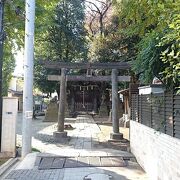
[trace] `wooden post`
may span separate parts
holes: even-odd
[[[66,83],[65,70],[63,67],[61,70],[61,74],[60,89],[60,96],[59,105],[58,120],[58,130],[59,132],[63,132],[64,130],[64,125],[65,111],[66,93]]]
[[[138,95],[139,98],[140,96],[140,103],[141,101],[140,108],[140,112],[141,110],[140,117],[140,121],[138,122],[142,123],[143,119],[142,112],[142,95]]]
[[[137,104],[136,102],[137,106],[137,117],[136,121],[142,123],[142,95],[135,95],[136,99]]]
[[[127,99],[125,95],[123,95],[124,97],[124,114],[127,114],[127,102],[126,104]]]
[[[119,133],[119,126],[118,111],[118,88],[117,73],[117,69],[113,69],[112,72],[112,77],[111,75],[112,79],[112,117],[113,129],[113,133],[111,133],[110,138],[113,139],[122,139],[123,137],[123,135]]]
[[[93,109],[96,114],[98,110],[97,109],[97,96],[94,96],[93,103]]]
[[[71,99],[71,114],[74,114],[75,108],[75,102],[74,98],[74,94],[73,92]]]
[[[164,132],[166,135],[166,128],[167,124],[166,119],[166,90],[163,94],[163,101],[164,115]]]
[[[149,127],[153,128],[152,125],[153,118],[152,105],[153,107],[152,100],[153,96],[151,92],[150,97],[150,103],[151,101],[150,106],[150,114],[151,112],[150,118],[150,122]]]
[[[172,89],[172,137],[176,136],[175,135],[175,125],[174,112],[174,92]]]

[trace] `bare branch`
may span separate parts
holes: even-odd
[[[95,0],[98,2],[106,6],[108,4],[104,2],[105,1]]]
[[[110,7],[111,7],[112,3],[110,3],[106,8],[102,14],[104,16]]]
[[[87,7],[93,12],[97,12],[96,13],[100,14],[101,12],[95,10],[90,6]]]
[[[111,1],[107,1],[105,2],[102,0],[97,0],[95,1],[99,3],[101,7],[97,7],[99,6],[97,4],[92,2],[89,0],[85,0],[83,1],[89,4],[87,7],[88,7],[88,8],[92,13],[89,14],[91,15],[93,14],[93,18],[89,18],[91,19],[90,21],[89,28],[92,34],[93,33],[96,31],[93,31],[93,26],[92,26],[94,21],[97,20],[98,20],[99,24],[99,27],[98,27],[101,34],[101,36],[104,32],[104,25],[105,27],[104,22],[105,24],[104,19],[106,16],[107,12],[111,6],[112,4],[112,2]]]
[[[94,32],[92,26],[94,19],[95,21],[96,16],[94,16],[91,20],[89,24],[89,28],[91,32],[92,35],[94,35]]]
[[[100,14],[101,12],[98,6],[94,3],[90,1],[86,0],[84,1],[86,2],[93,5],[97,10]]]

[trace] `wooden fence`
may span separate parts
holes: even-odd
[[[165,94],[156,94],[142,95],[132,94],[131,99],[131,119],[138,122],[155,129],[156,130],[172,136],[178,138],[180,138],[180,95],[176,95],[168,93],[163,93]]]

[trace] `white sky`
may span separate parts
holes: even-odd
[[[24,73],[23,67],[24,63],[24,59],[23,52],[19,51],[17,51],[17,55],[15,55],[16,63],[15,71],[14,71],[13,75],[18,76],[22,76]]]

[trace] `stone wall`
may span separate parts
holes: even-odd
[[[139,123],[135,121],[130,121],[130,144],[132,153],[136,156],[138,162],[146,172],[150,178],[150,179],[155,180],[179,180],[180,178],[180,139],[174,138],[168,135],[158,132],[153,129]]]

